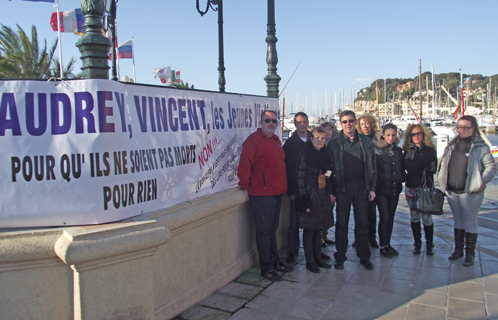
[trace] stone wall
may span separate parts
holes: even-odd
[[[0,319],[169,319],[205,298],[234,279],[257,263],[254,227],[249,205],[245,200],[245,194],[238,187],[178,205],[169,209],[110,224],[91,226],[21,230],[0,230]],[[278,237],[279,248],[287,245],[286,232],[288,225],[288,200],[284,199]]]

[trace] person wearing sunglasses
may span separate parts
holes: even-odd
[[[437,154],[429,132],[422,124],[418,123],[409,125],[405,132],[403,147],[403,164],[406,170],[405,197],[409,208],[413,198],[411,191],[414,188],[420,187],[424,170],[425,170],[427,185],[431,186],[435,183],[433,177],[437,168]],[[414,239],[414,245],[413,254],[417,255],[421,253],[421,218],[423,222],[426,244],[426,255],[430,256],[434,255],[433,247],[434,249],[433,239],[434,227],[431,215],[410,210],[411,227]]]
[[[331,141],[327,147],[333,156],[335,165],[332,176],[334,193],[336,197],[336,227],[335,232],[336,248],[334,268],[340,270],[344,268],[344,263],[347,259],[346,254],[348,246],[348,228],[351,206],[352,204],[355,223],[355,234],[356,252],[361,264],[368,270],[373,270],[374,267],[370,260],[370,251],[368,239],[369,224],[368,219],[368,204],[375,199],[376,176],[376,163],[374,143],[368,137],[359,133],[355,128],[356,122],[356,114],[349,109],[340,113],[340,125],[342,129],[336,138]]]
[[[372,141],[375,145],[377,143],[382,133],[377,132],[377,120],[373,114],[367,113],[363,113],[358,117],[356,127],[359,133],[368,136]],[[369,223],[369,243],[371,247],[375,248],[379,248],[379,245],[376,239],[376,227],[377,223],[376,218],[376,213],[377,201],[375,200],[369,202],[369,209],[368,213]],[[354,242],[352,246],[355,246]]]
[[[262,277],[271,281],[281,281],[281,275],[275,271],[290,272],[292,268],[285,265],[279,258],[276,239],[276,232],[278,228],[282,197],[287,190],[287,179],[284,159],[285,155],[279,137],[274,133],[278,125],[277,114],[271,110],[266,110],[261,115],[260,127],[245,140],[243,144],[237,171],[240,186],[252,206],[256,232],[256,241]]]
[[[284,144],[283,149],[285,153],[285,159],[287,178],[287,195],[290,201],[289,223],[288,234],[288,244],[289,250],[287,254],[286,263],[288,264],[292,264],[296,263],[296,259],[300,245],[299,234],[299,229],[297,225],[297,218],[295,206],[295,196],[296,192],[295,179],[297,171],[297,160],[298,156],[305,146],[310,137],[310,133],[308,130],[309,123],[307,114],[303,112],[297,112],[294,116],[294,124],[296,129],[288,140]]]
[[[451,141],[445,149],[438,170],[438,180],[440,189],[447,195],[447,200],[453,214],[454,224],[454,241],[455,245],[454,252],[449,256],[448,260],[456,260],[464,255],[464,244],[465,250],[464,266],[472,266],[474,262],[478,230],[478,213],[483,201],[486,184],[490,182],[497,172],[497,168],[489,147],[482,138],[476,119],[472,116],[464,115],[457,122],[457,136]]]

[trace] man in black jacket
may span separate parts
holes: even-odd
[[[348,245],[348,227],[351,204],[353,208],[355,223],[355,231],[356,251],[362,265],[368,270],[373,270],[374,266],[370,261],[370,252],[368,240],[369,223],[368,218],[368,202],[375,200],[376,176],[376,162],[374,145],[367,136],[358,134],[355,128],[356,122],[356,117],[353,111],[348,110],[341,113],[340,118],[340,124],[343,130],[327,145],[334,158],[335,166],[332,177],[334,191],[336,198],[336,252],[334,256],[336,261],[334,267],[340,270],[344,268],[344,261],[347,260],[346,253]]]
[[[287,189],[287,194],[290,200],[290,205],[288,237],[288,243],[289,249],[286,263],[291,264],[296,262],[295,256],[297,256],[300,243],[299,240],[299,229],[297,226],[297,217],[295,207],[296,182],[297,162],[298,155],[304,148],[306,142],[310,136],[308,129],[309,124],[307,115],[303,112],[297,112],[294,117],[294,124],[296,129],[291,136],[285,143],[283,147],[285,154],[286,171],[288,188]]]

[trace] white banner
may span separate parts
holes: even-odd
[[[107,80],[79,80],[59,82],[25,81],[0,81],[0,157],[2,164],[0,168],[0,228],[96,224],[115,221],[164,208],[236,185],[238,181],[236,170],[243,141],[258,127],[261,113],[264,109],[278,110],[278,99],[258,96],[218,93],[121,83]]]

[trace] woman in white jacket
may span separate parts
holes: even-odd
[[[438,175],[439,186],[446,194],[454,219],[454,232],[455,248],[448,260],[455,260],[463,256],[465,243],[465,253],[464,266],[470,266],[474,264],[476,246],[478,230],[477,222],[479,209],[483,201],[486,184],[491,181],[497,171],[494,159],[489,148],[481,137],[476,119],[472,116],[462,116],[457,123],[457,130],[458,134],[446,147],[439,166]]]

